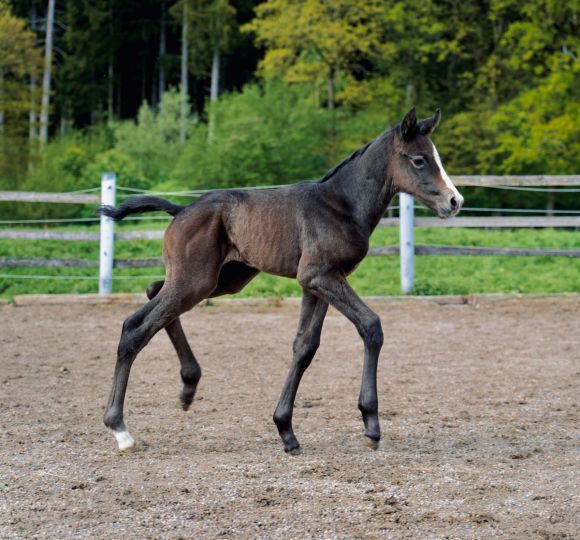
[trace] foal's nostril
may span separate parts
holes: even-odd
[[[456,209],[458,207],[458,203],[455,197],[451,197],[450,202],[450,204],[452,209]]]

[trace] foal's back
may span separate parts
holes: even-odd
[[[179,214],[166,231],[164,249],[166,263],[174,262],[174,253],[202,254],[210,250],[221,255],[221,264],[232,261],[239,261],[258,270],[282,276],[295,277],[302,250],[305,216],[315,211],[318,190],[315,183],[303,183],[275,189],[245,190],[226,190],[212,193],[202,197]]]

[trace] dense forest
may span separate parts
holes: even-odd
[[[98,186],[101,171],[116,170],[124,187],[164,190],[281,184],[320,176],[328,167],[396,122],[412,104],[425,117],[441,106],[445,118],[434,138],[450,174],[563,174],[580,172],[580,6],[577,0],[365,0],[37,0],[0,0],[0,189],[73,191]],[[473,190],[473,201],[494,206],[544,204],[543,195]],[[571,195],[557,200],[556,206],[578,205]]]

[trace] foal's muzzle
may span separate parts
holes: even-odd
[[[455,190],[446,194],[442,196],[441,201],[437,203],[436,208],[437,213],[439,217],[445,219],[457,215],[462,207],[464,202],[464,197]]]

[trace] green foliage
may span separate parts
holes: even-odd
[[[136,122],[128,121],[116,123],[113,127],[115,135],[115,149],[131,158],[141,169],[147,187],[167,180],[182,150],[179,140],[179,133],[181,106],[180,97],[178,90],[170,90],[163,95],[158,110],[154,110],[145,103],[140,108]]]
[[[550,62],[548,75],[531,88],[522,92],[514,99],[499,107],[491,117],[490,122],[497,136],[497,146],[493,151],[499,172],[510,174],[541,174],[548,170],[553,174],[574,174],[580,170],[580,93],[578,82],[580,71],[580,61],[575,57],[559,55]]]
[[[261,87],[257,85],[246,85],[241,93],[225,95],[217,102],[210,105],[215,119],[215,128],[212,141],[207,143],[207,125],[198,123],[192,129],[190,138],[173,174],[175,181],[169,185],[176,187],[198,188],[281,184],[318,176],[326,165],[324,153],[324,136],[327,130],[326,113],[315,106],[302,90],[289,88],[278,82],[272,82]]]
[[[70,132],[49,142],[38,157],[37,161],[18,188],[24,191],[46,191],[65,192],[97,187],[99,186],[101,173],[106,170],[95,171],[100,168],[95,166],[96,162],[103,159],[98,156],[110,148],[112,140],[111,133],[105,128],[95,128],[84,132]],[[16,218],[57,218],[76,217],[92,213],[94,209],[69,204],[61,205],[38,203],[20,203],[16,205],[4,202],[0,208],[0,213],[5,219]],[[14,189],[7,180],[2,187],[6,189]]]
[[[115,172],[117,175],[117,181],[120,186],[143,189],[150,187],[150,185],[145,179],[142,171],[138,164],[128,156],[116,149],[110,149],[96,155],[94,159],[85,169],[82,178],[83,184],[94,187],[99,185],[100,179],[104,172]]]
[[[352,64],[376,57],[388,51],[383,41],[384,35],[382,2],[376,0],[361,2],[350,0],[338,0],[331,2],[321,2],[317,0],[290,2],[283,0],[268,0],[256,7],[256,18],[246,25],[244,30],[256,34],[258,42],[266,46],[266,53],[260,64],[261,71],[268,78],[281,77],[288,83],[310,83],[329,82],[329,106],[334,106],[333,86],[337,74],[348,69]],[[357,101],[353,87],[343,92],[342,97]],[[345,84],[352,83],[352,79],[348,78]]]
[[[5,184],[9,178],[12,189],[16,189],[23,176],[29,152],[27,139],[28,131],[28,112],[30,105],[31,97],[30,77],[38,77],[42,63],[40,50],[36,45],[36,35],[26,28],[26,21],[14,16],[7,1],[0,0],[0,185]]]
[[[23,186],[23,190],[34,191],[60,191],[64,192],[95,187],[99,185],[100,174],[94,179],[86,170],[96,159],[99,154],[109,149],[111,145],[111,132],[106,128],[96,128],[85,132],[75,131],[54,139],[45,147],[38,161],[29,173]]]

